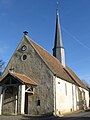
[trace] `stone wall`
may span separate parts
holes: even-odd
[[[51,71],[49,69],[45,63],[39,55],[29,42],[25,39],[27,38],[23,38],[23,39],[17,48],[11,59],[6,68],[4,72],[5,75],[12,66],[14,67],[14,71],[18,73],[24,74],[26,75],[36,82],[37,82],[38,85],[37,86],[35,89],[35,91],[34,95],[32,95],[28,94],[28,113],[32,115],[46,114],[47,113],[53,112],[54,108],[53,91],[53,75]],[[26,45],[27,48],[26,51],[22,51],[21,48],[24,45]],[[23,55],[26,55],[27,57],[27,59],[26,60],[22,60]],[[38,100],[40,103],[40,105],[38,105]]]
[[[7,88],[3,88],[3,95],[2,108],[2,114],[8,115],[6,114],[11,114],[11,115],[15,113],[16,97],[17,91],[18,90],[14,87],[5,87]]]

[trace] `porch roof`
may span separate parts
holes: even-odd
[[[8,72],[4,77],[0,79],[0,83],[1,82],[9,75],[12,76],[18,80],[22,83],[24,84],[28,84],[32,85],[37,86],[37,83],[30,78],[23,74],[18,73],[14,72]]]

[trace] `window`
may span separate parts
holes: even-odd
[[[22,61],[23,59],[23,61],[27,59],[27,55],[23,55],[21,58]]]
[[[37,101],[37,106],[40,106],[40,100]]]
[[[25,51],[27,48],[24,44],[21,48],[22,51]]]
[[[67,84],[65,82],[65,93],[67,97]]]
[[[60,84],[60,82],[57,83]]]

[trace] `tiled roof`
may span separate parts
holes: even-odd
[[[84,84],[78,77],[70,68],[66,66],[66,68],[65,68],[67,71],[71,76],[77,83],[78,85],[86,89],[88,89]]]
[[[18,73],[14,72],[10,72],[8,73],[0,80],[3,81],[3,79],[9,75],[10,75],[17,79],[24,84],[36,85],[35,86],[38,84],[35,82],[30,78],[23,74]]]
[[[59,60],[55,58],[55,57],[51,55],[45,50],[38,45],[30,39],[27,37],[26,37],[31,44],[39,55],[43,60],[49,68],[54,74],[55,75],[63,79],[69,81],[67,82],[76,83],[73,81],[72,80],[70,77],[63,68],[63,67],[59,61]]]
[[[30,39],[31,38],[25,37],[30,43],[34,48],[36,51],[46,64],[53,73],[54,74],[58,77],[71,83],[73,83],[86,89],[88,88],[82,83],[82,82],[76,75],[69,67],[65,67],[65,69],[61,64],[58,59],[57,59],[53,56],[50,54],[45,50]]]

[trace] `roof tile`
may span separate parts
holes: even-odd
[[[65,68],[63,67],[59,60],[50,54],[45,50],[30,39],[31,38],[26,37],[27,40],[29,41],[36,51],[47,65],[54,74],[58,77],[62,78],[62,79],[75,84],[84,88],[87,89],[87,88],[77,76],[70,68],[66,66]]]
[[[7,78],[7,75],[10,75],[19,80],[23,83],[26,84],[35,85],[36,87],[37,83],[30,78],[23,74],[18,73],[14,72],[10,72],[6,74],[1,80],[2,82],[6,76]]]

